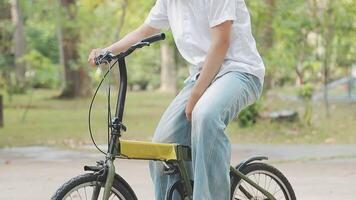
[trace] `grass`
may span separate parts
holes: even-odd
[[[52,98],[57,95],[56,91],[38,90],[34,92],[32,103],[24,121],[23,116],[29,100],[29,95],[17,95],[13,97],[11,102],[6,98],[4,115],[5,121],[5,127],[0,130],[0,146],[12,146],[35,145],[55,145],[74,146],[78,144],[90,144],[90,139],[88,133],[88,110],[90,99],[62,100]],[[137,139],[149,139],[153,132],[156,124],[165,108],[173,97],[172,95],[168,95],[148,92],[137,92],[128,94],[126,102],[127,106],[125,110],[124,123],[129,129],[125,135]],[[96,138],[100,142],[104,142],[106,138],[106,126],[107,114],[106,100],[104,95],[99,95],[93,108],[92,115],[92,127]]]
[[[59,91],[34,90],[32,102],[29,104],[30,95],[14,95],[11,101],[5,96],[4,128],[0,129],[0,147],[11,146],[40,145],[50,145],[72,147],[79,145],[91,144],[87,127],[89,99],[63,100],[53,99]],[[356,144],[356,104],[331,104],[331,110],[332,114],[328,119],[325,115],[325,110],[323,104],[319,102],[314,104],[313,125],[308,127],[301,122],[289,123],[279,123],[261,119],[254,127],[240,128],[236,121],[231,122],[226,131],[229,135],[233,143],[341,143]],[[128,127],[128,131],[124,134],[124,138],[150,140],[161,115],[174,96],[157,92],[129,92],[127,98],[124,119],[124,124]],[[95,137],[99,143],[104,143],[106,139],[106,101],[104,95],[100,93],[94,107],[92,120]],[[263,112],[291,108],[297,110],[302,117],[303,109],[303,103],[284,101],[272,97],[263,99]],[[30,105],[25,118],[23,118],[25,110]]]

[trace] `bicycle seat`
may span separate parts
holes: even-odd
[[[136,159],[159,160],[164,161],[184,159],[185,160],[191,160],[191,151],[190,147],[173,143],[159,143],[139,141],[127,140],[120,140],[120,150],[119,157],[130,159]]]

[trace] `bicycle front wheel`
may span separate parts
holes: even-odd
[[[91,200],[94,194],[95,194],[94,190],[97,189],[99,190],[99,195],[96,199],[103,199],[104,188],[105,184],[105,180],[101,180],[98,174],[90,173],[84,174],[73,178],[64,184],[59,188],[51,199],[52,200],[79,200],[86,199]],[[118,180],[114,179],[113,186],[112,186],[109,199],[112,200],[136,200],[135,195],[130,192],[130,189],[126,187],[123,183]]]
[[[291,185],[285,176],[277,169],[267,164],[263,163],[253,163],[248,165],[241,169],[241,172],[249,178],[274,196],[276,200],[296,200],[295,194]],[[248,200],[252,199],[261,200],[268,200],[268,198],[255,188],[240,178],[235,176],[231,177],[231,195],[233,200]]]

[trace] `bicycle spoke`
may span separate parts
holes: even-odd
[[[77,193],[79,198],[82,200],[82,198],[78,190],[76,190]]]
[[[268,175],[266,178],[265,176],[264,183],[264,188],[266,188],[266,186]]]
[[[273,176],[262,171],[263,172],[259,172],[248,174],[247,173],[247,177],[252,181],[261,187],[275,197],[276,200],[287,200],[287,198],[282,187],[279,183]],[[268,198],[259,190],[250,184],[245,181],[241,179],[236,188],[235,189],[233,199],[236,200],[244,200],[259,199],[268,200]]]
[[[257,184],[260,186],[261,186],[260,181],[260,176],[261,174],[259,172],[258,176],[258,180]],[[257,190],[257,194],[260,194],[260,192],[262,196],[263,195],[259,190],[255,189]]]
[[[278,190],[274,193],[271,195],[276,196],[277,196],[277,193],[278,195],[281,191],[283,196],[284,195],[282,190],[280,189]],[[277,198],[276,197],[276,199],[277,199]]]
[[[280,196],[275,196],[276,199],[281,199],[285,199],[284,196],[283,192],[282,194],[278,195]],[[278,197],[279,198],[277,198],[277,197]]]
[[[272,180],[272,178],[268,176],[269,180],[270,179],[267,190],[269,190]]]
[[[278,185],[278,184],[275,183],[275,188],[273,192],[273,195],[277,189]]]
[[[86,186],[84,186],[84,191],[86,199],[87,200],[88,200],[87,197]]]
[[[248,190],[249,193],[252,194],[253,194],[254,189],[251,185],[246,182],[242,182],[245,183],[243,184],[247,186]],[[245,188],[246,188],[246,187],[245,186]]]
[[[254,189],[255,193],[255,197],[259,196],[258,195],[258,191],[255,187]],[[253,182],[257,183],[256,173],[255,175],[254,173],[254,179],[255,181]]]

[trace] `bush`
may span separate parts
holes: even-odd
[[[26,77],[34,88],[55,88],[59,86],[60,82],[60,71],[59,66],[51,62],[51,60],[43,55],[39,52],[35,50],[32,50],[22,58],[22,61],[26,63],[27,69],[26,73]]]
[[[308,83],[303,85],[298,89],[298,96],[303,100],[304,108],[305,109],[303,117],[304,121],[307,125],[311,125],[312,123],[313,107],[311,102],[313,95],[314,89],[312,84]]]
[[[312,99],[314,89],[312,84],[308,83],[307,84],[301,85],[297,92],[299,97],[303,100],[308,101]]]
[[[259,118],[259,110],[261,107],[261,103],[262,102],[258,101],[244,109],[240,112],[238,118],[238,122],[240,127],[248,127],[254,125],[257,121],[258,116]]]

